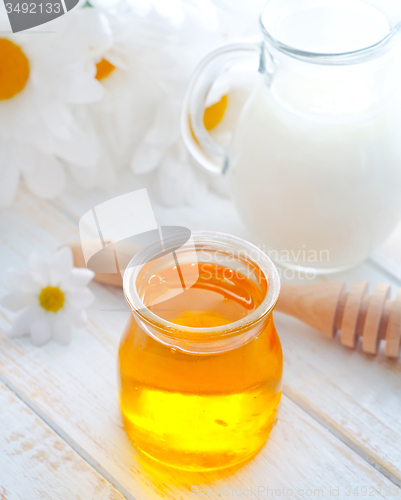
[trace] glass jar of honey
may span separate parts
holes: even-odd
[[[258,248],[238,238],[218,233],[195,232],[187,242],[178,248],[174,238],[163,242],[163,250],[159,246],[146,248],[132,260],[124,275],[124,293],[132,312],[119,348],[119,399],[126,431],[136,447],[145,454],[160,462],[183,470],[215,470],[239,464],[248,460],[262,448],[276,420],[281,395],[282,355],[281,345],[273,322],[272,311],[278,299],[280,284],[278,273],[270,259]]]

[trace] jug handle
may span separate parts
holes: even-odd
[[[181,115],[181,133],[186,147],[196,161],[208,171],[214,173],[225,173],[228,167],[228,150],[216,142],[207,131],[203,122],[204,113],[207,96],[214,82],[224,71],[226,63],[243,60],[248,60],[252,57],[257,58],[259,65],[258,71],[265,74],[266,68],[264,57],[263,42],[260,43],[241,43],[224,46],[208,54],[199,64],[192,75],[184,100]]]

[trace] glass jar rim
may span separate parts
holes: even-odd
[[[356,64],[366,62],[376,58],[389,50],[397,43],[398,39],[395,35],[401,32],[401,22],[396,23],[383,38],[372,45],[351,51],[334,53],[321,53],[302,50],[279,41],[268,27],[265,18],[267,12],[274,0],[268,0],[259,17],[259,22],[265,41],[280,52],[285,54],[293,58],[306,62],[324,65],[345,65]]]
[[[131,260],[124,274],[123,285],[124,294],[128,304],[133,312],[148,323],[170,333],[172,338],[179,338],[183,340],[194,340],[198,338],[204,340],[236,336],[249,329],[269,315],[277,303],[280,291],[280,279],[277,269],[269,257],[256,246],[240,238],[219,232],[201,231],[191,232],[191,237],[195,244],[207,244],[217,250],[224,249],[244,252],[251,263],[257,266],[266,278],[268,284],[265,296],[259,306],[248,315],[227,325],[212,327],[190,327],[178,325],[162,318],[151,311],[143,302],[139,295],[136,283],[140,270],[147,263],[154,247],[159,249],[159,245],[153,245],[142,250]],[[168,252],[169,246],[165,244],[163,240],[164,251]],[[174,239],[171,239],[171,246]]]

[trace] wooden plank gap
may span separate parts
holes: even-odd
[[[358,445],[328,421],[319,414],[301,398],[297,397],[290,389],[283,387],[283,394],[318,423],[320,425],[351,450],[357,454],[362,459],[377,470],[381,474],[398,487],[401,488],[401,480],[390,471],[371,457],[370,455],[357,446]]]
[[[56,424],[26,396],[11,382],[0,372],[0,381],[19,399],[33,412],[61,439],[72,449],[93,469],[106,481],[112,485],[126,500],[136,500],[134,496],[129,492],[95,460],[73,439]]]

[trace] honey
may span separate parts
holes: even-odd
[[[270,310],[248,323],[247,319],[255,315],[264,303],[270,284],[263,273],[255,279],[256,266],[247,264],[253,272],[252,277],[219,262],[201,262],[198,253],[196,262],[184,262],[163,267],[162,262],[146,264],[139,272],[136,279],[140,297],[146,309],[133,311],[119,348],[120,403],[125,427],[130,438],[138,449],[160,462],[185,470],[207,470],[225,468],[248,460],[263,446],[276,420],[281,393],[282,357],[281,347]],[[187,278],[192,274],[197,278],[189,289],[183,288],[183,276]],[[164,301],[156,301],[171,289],[173,296]],[[167,324],[169,328],[168,336],[163,336]],[[241,325],[237,332],[234,325]],[[218,348],[212,348],[217,341]]]

